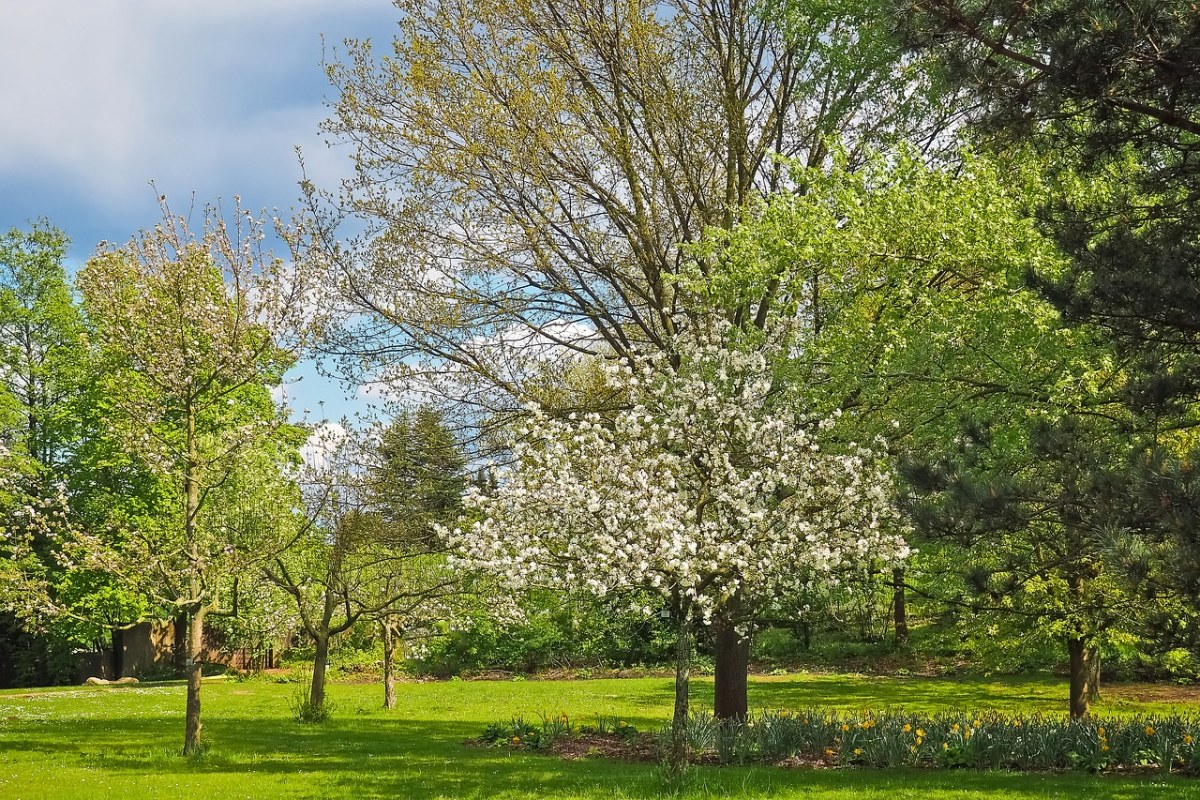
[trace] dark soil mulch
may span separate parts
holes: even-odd
[[[587,758],[604,758],[624,761],[643,762],[658,762],[661,758],[657,738],[651,734],[641,733],[635,738],[609,734],[587,733],[581,733],[568,736],[559,737],[550,745],[549,752],[567,760],[577,760]]]

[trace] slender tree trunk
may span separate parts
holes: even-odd
[[[395,643],[393,630],[390,624],[385,621],[381,625],[384,650],[383,659],[384,705],[385,709],[393,709],[396,705],[395,676],[393,670],[393,660]]]
[[[739,634],[735,624],[729,620],[720,620],[713,623],[714,657],[714,716],[722,721],[745,720],[748,716],[748,690],[747,681],[750,638]],[[730,615],[736,614],[737,606],[734,602]]]
[[[187,685],[184,755],[192,755],[200,750],[202,740],[201,701],[203,638],[205,609],[201,607],[194,610],[188,621],[187,643],[185,663],[185,669]]]
[[[327,633],[323,632],[315,638],[315,650],[312,677],[310,691],[310,706],[313,712],[317,712],[323,707],[325,700],[326,676],[329,654],[329,638]]]
[[[671,734],[672,742],[670,764],[671,771],[678,776],[688,762],[687,724],[689,713],[689,691],[691,648],[689,621],[689,609],[685,606],[678,611],[676,655],[675,698]]]
[[[185,405],[187,460],[184,476],[185,513],[184,520],[184,541],[188,558],[190,599],[192,611],[189,619],[185,663],[187,686],[184,755],[191,755],[199,751],[201,744],[201,700],[203,633],[206,610],[203,565],[198,542],[198,517],[200,509],[200,465],[198,445],[196,437],[196,418],[194,409],[190,402]]]
[[[1068,640],[1070,680],[1069,698],[1071,719],[1080,720],[1085,719],[1089,716],[1092,691],[1091,685],[1093,674],[1091,662],[1096,650],[1088,646],[1083,638],[1073,637]]]
[[[907,645],[909,633],[906,602],[905,577],[905,571],[903,567],[893,569],[892,577],[893,591],[893,616],[896,644],[901,647]]]

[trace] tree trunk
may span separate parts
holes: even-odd
[[[185,663],[187,686],[184,755],[192,755],[201,749],[201,699],[203,635],[204,618],[206,613],[203,565],[198,542],[198,519],[200,508],[200,462],[196,431],[196,414],[192,405],[189,401],[185,407],[187,458],[184,480],[185,515],[184,520],[184,540],[188,561],[191,614],[189,619]]]
[[[1087,698],[1089,704],[1100,700],[1100,686],[1101,658],[1099,649],[1095,647],[1089,648],[1088,662],[1090,673]]]
[[[107,677],[114,680],[124,677],[122,674],[123,666],[123,634],[121,630],[113,628],[110,633],[110,642],[111,652],[109,669],[111,674]]]
[[[1095,648],[1088,646],[1083,638],[1069,638],[1068,642],[1070,678],[1069,699],[1071,719],[1080,720],[1085,719],[1089,716],[1092,691],[1091,685],[1093,676],[1092,659],[1095,654]]]
[[[675,698],[671,734],[672,744],[671,749],[670,768],[673,774],[678,775],[688,763],[687,725],[689,713],[689,690],[691,647],[688,609],[684,608],[678,612],[677,627]]]
[[[892,577],[893,589],[893,613],[895,636],[897,646],[903,647],[907,645],[909,633],[906,604],[905,571],[903,567],[893,569]]]
[[[187,688],[184,755],[192,755],[200,751],[201,743],[201,697],[203,637],[205,610],[201,607],[192,611],[188,623],[187,648],[185,662]]]
[[[394,709],[396,704],[395,679],[393,668],[393,659],[395,644],[394,635],[391,625],[384,621],[381,626],[384,650],[383,657],[384,705],[386,709]]]
[[[740,635],[732,622],[722,621],[713,624],[714,652],[714,716],[721,721],[744,720],[748,717],[748,704],[747,681],[750,641],[748,637]]]
[[[322,709],[325,701],[326,673],[328,664],[329,650],[329,640],[328,635],[323,634],[316,637],[315,642],[315,651],[309,701],[312,712],[317,712]]]

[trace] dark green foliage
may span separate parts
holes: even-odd
[[[378,511],[384,521],[396,527],[399,537],[411,542],[433,545],[436,539],[434,526],[451,522],[460,511],[462,494],[466,484],[466,456],[442,414],[430,408],[422,407],[414,412],[402,412],[383,432],[379,446],[378,463],[372,472],[370,485]]]
[[[1193,427],[1200,382],[1200,220],[1193,210],[1200,191],[1200,11],[1191,0],[898,0],[896,23],[911,46],[937,57],[950,84],[973,92],[979,103],[975,129],[987,143],[1002,148],[1031,141],[1064,191],[1038,211],[1042,224],[1071,258],[1070,268],[1059,276],[1031,275],[1031,282],[1062,311],[1067,322],[1104,329],[1127,365],[1124,381],[1113,389],[1135,415],[1127,435],[1133,444],[1127,505],[1133,513],[1112,521],[1146,537],[1162,556],[1156,567],[1140,554],[1128,561],[1136,582],[1196,598],[1200,585],[1188,565],[1199,563],[1200,543],[1190,520],[1195,506],[1195,442],[1186,431]]]
[[[427,654],[412,666],[419,672],[446,677],[463,673],[495,669],[523,673],[555,668],[602,666],[658,665],[668,663],[673,654],[674,638],[669,620],[629,610],[628,601],[594,602],[577,599],[566,599],[555,593],[535,593],[524,603],[525,617],[519,622],[502,625],[484,616],[475,619],[470,626],[431,641]]]

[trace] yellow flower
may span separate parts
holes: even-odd
[[[923,742],[923,738],[919,737],[916,740],[916,745],[920,746]]]
[[[1183,738],[1183,743],[1186,745],[1190,745],[1194,742],[1193,736],[1189,734],[1185,734]]]
[[[953,731],[957,732],[960,730],[960,726],[958,723],[954,723],[951,727]]]
[[[948,743],[944,742],[942,744],[942,749],[947,751],[949,747]]]
[[[980,727],[982,723],[980,719],[975,719],[974,724],[973,722],[973,727],[978,728]]]
[[[519,736],[514,736],[510,741],[514,744],[518,744],[522,741],[521,740]]]
[[[965,730],[965,735],[964,733],[965,738],[970,738],[972,734],[973,730],[969,728]]]
[[[912,726],[911,725],[906,723],[902,728],[903,732],[907,733],[911,732],[912,728]]]
[[[1106,752],[1110,750],[1109,745],[1105,744],[1101,746],[1101,750],[1102,752]]]
[[[848,732],[850,728],[848,724],[843,724],[842,727],[842,731],[844,732]]]
[[[1155,730],[1151,725],[1147,725],[1144,730],[1145,734],[1148,736],[1152,736],[1155,734]]]
[[[855,754],[854,755],[858,756],[862,755],[862,751],[863,752],[861,748],[855,748],[853,752]]]
[[[917,746],[913,745],[909,747],[910,752],[915,753],[916,751],[916,747]]]
[[[619,727],[627,727],[627,723],[626,722],[622,720],[623,721],[619,721]]]
[[[834,751],[830,748],[826,748],[825,751],[825,755],[828,756],[832,757],[834,755]]]
[[[1100,737],[1104,737],[1106,735],[1106,731],[1104,727],[1099,727],[1097,731],[1097,732]]]
[[[924,730],[920,728],[919,727],[916,731],[916,735],[920,738],[925,736],[926,735]]]

